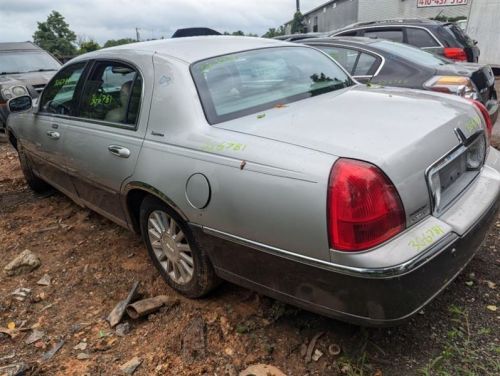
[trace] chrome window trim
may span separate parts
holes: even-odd
[[[421,47],[424,48],[444,48],[444,46],[434,34],[426,28],[425,27],[410,25],[381,25],[377,26],[371,26],[355,28],[341,31],[339,31],[339,32],[329,35],[333,37],[336,36],[342,36],[341,34],[345,32],[357,31],[362,30],[378,28],[401,28],[401,29],[405,28],[409,28],[420,29],[424,30],[437,42],[439,46],[425,47]]]

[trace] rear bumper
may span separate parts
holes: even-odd
[[[389,326],[398,324],[418,312],[447,286],[465,267],[477,252],[497,214],[499,203],[497,199],[474,227],[462,236],[451,234],[443,239],[427,252],[427,256],[423,263],[400,275],[378,277],[346,274],[323,265],[297,261],[270,251],[266,251],[213,230],[192,226],[194,233],[206,249],[218,275],[222,278],[285,302],[323,315],[362,325],[377,326]]]

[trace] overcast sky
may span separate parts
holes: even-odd
[[[44,21],[52,10],[57,10],[63,15],[73,31],[78,35],[83,35],[102,43],[109,39],[135,38],[135,27],[140,28],[141,39],[168,37],[178,28],[197,26],[211,27],[219,31],[233,31],[240,30],[261,35],[271,27],[276,27],[291,19],[295,10],[295,0],[109,0],[0,0],[0,42],[32,40],[32,36],[37,26],[37,21]],[[302,11],[306,12],[327,1],[325,0],[301,0]]]

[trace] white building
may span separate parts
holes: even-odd
[[[449,17],[468,16],[470,7],[473,0],[332,0],[310,11],[304,13],[305,25],[308,32],[323,32],[332,31],[357,22],[363,22],[397,18],[428,18],[435,17],[439,15]],[[291,32],[291,21],[285,25],[287,34]],[[444,6],[435,6],[443,3],[447,4]]]

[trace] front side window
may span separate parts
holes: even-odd
[[[82,74],[87,63],[83,62],[71,65],[63,69],[58,73],[54,77],[47,86],[43,92],[39,107],[41,113],[46,113],[64,115],[75,115],[77,107],[78,96],[76,90]]]
[[[142,88],[142,80],[140,75],[135,69],[128,65],[120,62],[98,61],[94,65],[84,86],[79,116],[84,118],[128,125],[135,125],[137,121],[139,111]]]
[[[193,64],[191,70],[208,122],[214,124],[234,119],[295,101],[345,88],[354,84],[350,77],[334,62],[319,51],[304,47],[281,47],[261,49],[226,55],[201,61]]]
[[[403,33],[402,29],[397,29],[377,30],[373,30],[367,29],[369,30],[365,30],[364,35],[366,37],[376,39],[385,39],[401,43],[403,42]]]

